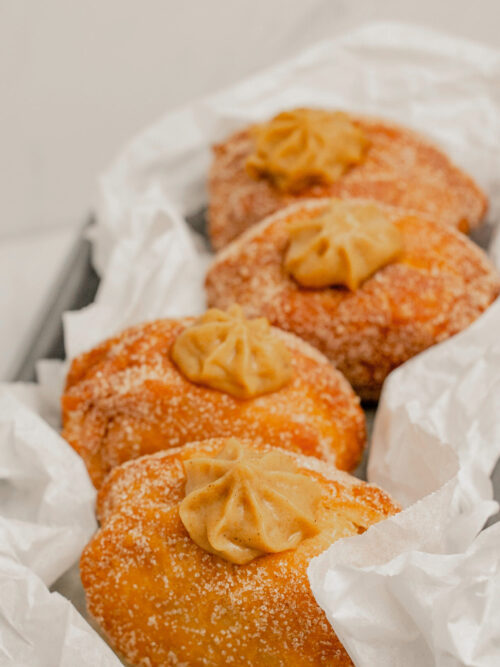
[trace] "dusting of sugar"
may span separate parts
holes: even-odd
[[[179,518],[178,506],[184,495],[185,478],[182,461],[195,456],[216,454],[225,445],[221,439],[212,439],[140,458],[114,469],[99,492],[98,510],[102,526],[82,555],[81,572],[89,609],[113,645],[134,665],[217,665],[231,664],[249,667],[260,664],[293,667],[310,665],[344,667],[352,664],[312,595],[307,578],[309,560],[337,539],[360,532],[398,509],[385,493],[317,460],[287,452],[302,473],[314,476],[324,489],[319,518],[322,530],[317,536],[304,540],[296,550],[263,556],[246,565],[238,566],[203,551],[188,536]],[[264,445],[258,449],[264,452],[272,448]]]
[[[345,469],[352,469],[359,459],[365,440],[364,417],[358,399],[345,379],[319,352],[291,334],[274,329],[274,334],[282,339],[290,350],[293,373],[292,381],[278,391],[247,400],[240,400],[221,391],[193,384],[180,373],[170,359],[169,350],[178,333],[192,322],[191,317],[181,320],[159,320],[132,328],[75,360],[71,367],[62,401],[63,435],[84,460],[97,487],[112,468],[132,458],[208,437],[240,436],[321,457]]]
[[[372,144],[363,162],[355,166],[331,185],[310,187],[296,195],[282,193],[271,186],[265,179],[255,180],[248,175],[245,168],[246,160],[255,149],[254,136],[250,128],[237,132],[226,141],[214,147],[214,158],[209,177],[210,204],[209,209],[210,234],[213,247],[219,250],[251,226],[276,211],[300,199],[329,196],[370,199],[409,211],[416,211],[441,223],[465,231],[478,225],[486,210],[487,202],[484,194],[469,176],[456,167],[443,152],[417,133],[380,119],[351,115],[352,120],[360,126]]]
[[[317,215],[329,201],[318,199],[294,204],[255,225],[218,254],[208,272],[206,282],[209,305],[223,308],[234,301],[242,305],[248,317],[266,316],[271,323],[307,341],[332,361],[364,399],[377,399],[384,379],[390,371],[419,352],[463,330],[488,307],[500,291],[499,277],[483,251],[458,231],[392,208],[383,209],[399,228],[403,236],[405,249],[402,257],[378,271],[354,292],[341,288],[309,290],[298,285],[283,269],[283,259],[288,243],[287,227],[290,221]]]

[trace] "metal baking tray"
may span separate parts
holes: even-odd
[[[15,381],[30,382],[36,380],[36,362],[41,359],[65,359],[64,350],[62,316],[65,311],[80,309],[89,304],[94,300],[99,284],[99,278],[92,266],[91,259],[91,245],[86,236],[86,232],[92,221],[90,217],[88,222],[84,225],[64,263],[56,282],[54,290],[47,302],[40,318],[34,327],[31,339],[11,379]]]
[[[94,216],[89,216],[70,252],[57,279],[55,288],[34,328],[33,333],[19,364],[9,379],[16,381],[30,382],[36,380],[36,362],[41,359],[65,359],[62,318],[64,312],[83,308],[94,301],[99,285],[99,277],[93,267],[91,259],[91,245],[86,233],[94,221]],[[187,217],[188,224],[208,242],[206,231],[206,209],[202,209],[194,214]]]

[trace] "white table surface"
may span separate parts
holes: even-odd
[[[423,24],[500,47],[498,33],[500,0],[419,0],[271,0],[212,0],[208,2],[163,0],[114,0],[71,3],[60,0],[32,3],[27,0],[8,0],[0,5],[0,80],[4,92],[0,112],[0,318],[0,378],[9,378],[29,339],[79,227],[92,206],[97,176],[129,137],[170,108],[232,82],[249,73],[291,55],[308,45],[374,19],[395,19]]]

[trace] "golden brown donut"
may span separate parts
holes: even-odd
[[[240,400],[224,392],[191,383],[179,371],[170,359],[170,349],[177,337],[195,318],[187,318],[180,320],[160,320],[131,328],[75,359],[71,365],[62,402],[63,436],[83,458],[93,482],[97,488],[111,469],[127,460],[208,437],[241,436],[322,458],[350,471],[359,461],[365,441],[364,415],[357,398],[346,380],[322,355],[297,337],[278,330],[274,332],[290,349],[293,374],[292,381],[278,391],[246,400]]]
[[[388,207],[383,209],[403,234],[404,252],[399,259],[381,269],[354,291],[339,287],[320,289],[304,289],[284,270],[283,261],[288,245],[287,225],[291,222],[316,216],[328,206],[329,200],[312,200],[296,204],[271,216],[249,230],[219,253],[207,274],[206,285],[209,304],[220,308],[237,301],[249,317],[264,315],[273,325],[294,333],[319,349],[345,375],[362,399],[378,399],[383,381],[390,371],[419,352],[463,330],[487,308],[500,292],[499,277],[483,251],[458,231]]]
[[[213,439],[134,460],[114,469],[99,492],[97,508],[102,525],[82,554],[80,568],[88,609],[113,647],[133,665],[165,666],[182,665],[216,667],[220,665],[301,667],[305,666],[342,667],[353,664],[314,598],[308,582],[307,568],[311,560],[337,539],[364,532],[367,527],[399,511],[390,497],[374,485],[368,485],[315,459],[289,453],[301,473],[317,480],[323,491],[319,513],[330,521],[331,530],[303,540],[296,549],[261,556],[244,565],[236,565],[203,550],[191,540],[179,516],[179,504],[184,496],[185,477],[182,461],[201,454],[212,455],[222,449],[225,440]],[[258,450],[268,451],[273,448],[262,446]]]
[[[264,179],[255,180],[249,176],[245,168],[245,163],[254,150],[255,142],[251,127],[238,132],[213,148],[214,156],[209,175],[209,233],[213,247],[217,250],[223,247],[251,226],[279,209],[304,198],[335,196],[343,198],[357,198],[372,199],[388,205],[419,213],[438,222],[467,232],[477,226],[484,216],[487,206],[486,196],[471,178],[451,162],[443,152],[417,133],[387,121],[349,114],[350,119],[364,131],[371,143],[365,160],[351,169],[331,185],[309,187],[296,194],[282,193]]]

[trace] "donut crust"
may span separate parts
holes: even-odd
[[[350,119],[363,130],[371,143],[365,160],[352,168],[332,185],[310,187],[297,194],[281,193],[264,179],[255,180],[246,173],[245,164],[255,145],[251,127],[235,133],[224,142],[213,146],[214,156],[208,178],[209,200],[209,233],[213,248],[219,250],[251,226],[278,210],[304,198],[323,197],[357,198],[370,199],[422,215],[445,225],[467,232],[478,226],[487,211],[487,198],[473,179],[458,167],[438,148],[415,132],[384,120],[349,114]]]
[[[102,526],[83,552],[80,568],[88,609],[113,647],[133,665],[184,665],[216,667],[220,665],[300,667],[306,666],[343,667],[353,664],[314,598],[307,577],[307,568],[311,560],[337,539],[362,532],[370,525],[398,511],[398,506],[376,486],[366,484],[315,459],[292,454],[300,473],[315,477],[323,488],[322,513],[335,513],[335,527],[330,534],[321,533],[305,540],[294,550],[262,556],[245,565],[236,565],[204,551],[191,540],[179,517],[178,505],[184,496],[185,476],[181,460],[197,455],[214,454],[223,447],[223,440],[213,439],[134,460],[114,469],[99,492],[97,507]],[[268,451],[270,447],[262,446],[256,449]]]
[[[274,331],[290,350],[293,375],[291,382],[275,392],[246,400],[241,400],[221,391],[194,384],[185,378],[170,359],[169,350],[178,334],[193,322],[194,317],[178,320],[160,320],[133,327],[75,359],[71,366],[62,400],[63,436],[84,460],[93,483],[98,488],[111,469],[130,459],[210,437],[242,437],[319,457],[349,471],[359,463],[366,438],[364,415],[358,399],[344,377],[316,350],[298,338],[279,330]]]
[[[283,260],[288,244],[287,223],[314,216],[326,206],[328,200],[311,200],[293,205],[256,225],[218,254],[207,275],[206,286],[209,305],[221,308],[232,302],[239,302],[248,317],[265,316],[273,325],[294,333],[319,349],[345,375],[363,400],[377,400],[382,384],[389,372],[413,356],[465,329],[491,304],[500,292],[499,277],[483,251],[458,231],[389,207],[383,209],[403,234],[404,252],[399,259],[378,271],[353,292],[341,287],[314,290],[301,287],[283,268]]]

